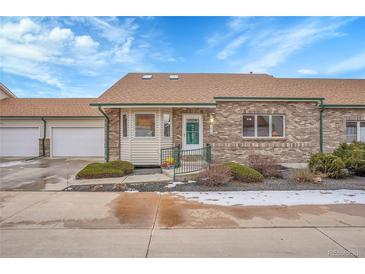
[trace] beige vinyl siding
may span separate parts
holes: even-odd
[[[162,113],[168,111],[172,113],[170,109],[129,109],[121,112],[121,116],[122,114],[128,112],[128,137],[123,137],[123,134],[121,134],[121,159],[124,160],[131,161],[135,165],[160,165],[160,149],[163,147],[170,147],[172,144],[172,137],[167,138],[163,137],[163,132]],[[135,114],[139,113],[151,113],[155,114],[155,137],[135,137]]]

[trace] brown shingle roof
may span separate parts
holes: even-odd
[[[143,81],[142,76],[146,73],[129,73],[117,82],[100,96],[94,103],[118,103],[127,104],[136,103],[214,103],[214,97],[287,97],[291,98],[304,97],[325,97],[325,104],[365,104],[365,80],[353,79],[314,79],[292,78],[276,78],[266,74],[237,74],[179,73],[179,80],[169,80],[170,73],[148,73],[153,75],[152,79]]]
[[[96,98],[7,98],[0,101],[0,116],[46,116],[69,117],[83,117],[102,116],[98,109],[89,105]]]

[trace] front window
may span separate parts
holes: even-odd
[[[123,135],[121,136],[126,137],[128,136],[128,118],[127,114],[123,114],[122,117],[122,133]]]
[[[255,116],[251,115],[253,116],[243,116],[243,136],[248,137],[254,137],[255,135]]]
[[[164,113],[163,116],[163,131],[164,137],[171,137],[171,114],[169,113]]]
[[[272,132],[272,137],[283,137],[284,135],[284,117],[282,116],[272,116],[272,127],[271,134]]]
[[[354,141],[358,141],[365,142],[365,121],[349,121],[347,122],[346,123],[346,135],[347,143],[350,143]]]
[[[270,137],[268,138],[284,137],[284,115],[243,115],[243,137]]]
[[[135,117],[135,136],[138,137],[154,137],[155,135],[155,114],[136,114]]]
[[[270,137],[270,117],[268,116],[264,116],[258,115],[257,118],[257,136],[260,137]]]

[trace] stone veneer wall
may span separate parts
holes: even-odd
[[[105,111],[108,116],[110,120],[109,129],[109,160],[111,161],[120,159],[120,134],[121,130],[120,126],[121,126],[120,116],[121,110],[116,108],[116,109],[111,108],[109,109],[105,109]],[[105,144],[106,146],[106,141]]]
[[[360,120],[365,121],[365,109],[325,109],[323,115],[324,151],[325,152],[331,152],[341,143],[346,141],[346,121],[358,121]]]
[[[185,114],[189,114],[198,113],[203,115],[203,141],[204,145],[213,143],[213,136],[210,132],[210,123],[209,123],[211,114],[214,118],[214,115],[215,109],[203,108],[174,108],[173,111],[173,129],[172,134],[173,138],[173,142],[176,146],[178,144],[182,145],[182,114],[187,113]]]
[[[218,102],[215,112],[214,130],[214,134],[209,141],[213,146],[213,158],[215,162],[235,161],[246,164],[249,154],[259,154],[272,156],[280,163],[299,163],[306,162],[313,153],[319,152],[320,130],[319,115],[319,109],[317,103],[275,102],[266,103],[264,102]],[[286,134],[285,138],[281,139],[260,138],[250,139],[242,137],[242,120],[243,114],[281,114],[285,115],[285,130]]]
[[[44,157],[50,157],[50,139],[48,138],[46,138],[44,144],[45,142],[45,153]],[[43,138],[40,138],[39,141],[39,156],[43,156]]]

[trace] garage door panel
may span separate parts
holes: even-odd
[[[0,127],[0,156],[5,157],[30,157],[39,155],[39,147],[40,129],[37,127]]]
[[[92,156],[102,157],[104,154],[104,129],[99,127],[59,127],[55,128],[52,128],[52,155],[55,157],[94,157]]]

